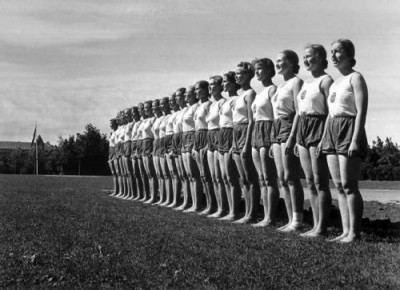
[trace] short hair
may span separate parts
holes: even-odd
[[[354,45],[351,40],[347,39],[338,39],[331,43],[331,45],[332,45],[336,43],[339,43],[345,52],[351,59],[351,66],[354,67],[356,63],[355,56],[355,49]]]
[[[242,69],[246,71],[249,75],[251,80],[253,78],[255,74],[255,70],[253,66],[250,62],[240,62],[237,66],[237,67]]]
[[[293,68],[293,73],[296,74],[298,73],[300,68],[299,63],[299,59],[297,53],[292,50],[283,50],[281,53],[285,56],[288,61],[292,64]]]
[[[252,65],[255,67],[257,65],[259,65],[266,69],[270,72],[270,76],[271,78],[275,76],[276,72],[275,71],[275,66],[272,60],[268,58],[264,58],[258,59],[257,58],[252,61]]]
[[[195,86],[193,85],[191,85],[186,88],[188,89],[185,89],[185,93],[193,93],[194,95],[195,91]]]
[[[225,76],[227,80],[235,85],[236,90],[240,89],[240,85],[236,82],[236,77],[235,79],[236,73],[234,71],[230,71],[226,73],[222,76]]]
[[[152,102],[152,108],[154,103],[154,106],[158,106],[156,107],[160,106],[160,99],[154,99]]]
[[[143,106],[147,104],[148,106],[152,107],[152,102],[154,101],[150,100],[147,100],[149,101],[145,101]]]
[[[169,97],[167,96],[165,97],[164,97],[160,100],[160,104],[162,102],[167,102],[165,103],[169,104]]]
[[[138,104],[138,109],[142,108],[143,110],[144,105],[145,104],[141,102],[139,103]]]
[[[204,80],[201,80],[197,82],[196,85],[199,85],[200,88],[206,90],[208,92],[209,83],[208,82]]]
[[[132,113],[133,111],[137,112],[138,110],[138,106],[133,106],[131,109]]]
[[[180,92],[181,94],[185,94],[186,90],[186,88],[180,87],[182,88],[178,88],[176,91],[176,92]]]
[[[325,49],[322,45],[318,44],[313,44],[310,43],[306,44],[304,49],[311,49],[313,54],[315,54],[319,56],[321,58],[322,62],[322,66],[325,70],[328,66],[327,55],[327,53]]]
[[[212,76],[211,75],[210,80],[214,80],[217,84],[221,86],[222,84],[223,79],[222,76],[218,75],[214,75],[216,76]]]

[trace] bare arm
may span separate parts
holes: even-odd
[[[251,108],[253,102],[254,102],[256,94],[254,90],[251,90],[245,97],[246,105],[247,103],[247,108],[248,120],[249,120],[245,143],[243,151],[243,156],[246,157],[251,146],[251,140],[253,128],[254,127],[253,112]]]
[[[362,75],[356,72],[351,79],[351,84],[353,88],[354,92],[356,109],[357,109],[357,113],[355,121],[355,125],[351,143],[348,154],[349,154],[349,157],[352,157],[354,151],[359,151],[359,143],[360,137],[364,129],[365,125],[368,105],[368,91],[366,83]]]
[[[328,108],[327,99],[328,101],[329,94],[329,90],[332,84],[333,84],[333,80],[330,78],[326,78],[322,81],[320,90],[321,92],[324,96],[324,102],[325,108]],[[327,126],[329,118],[329,113],[325,121],[323,134],[319,143],[317,147],[316,154],[317,158],[320,154],[322,149],[322,140],[323,140],[325,135],[326,135]]]
[[[298,112],[297,96],[301,89],[304,81],[298,78],[295,81],[294,79],[293,88],[294,104],[296,113],[294,118],[291,132],[288,139],[286,143],[285,154],[289,154],[292,150],[295,144],[295,138],[297,130],[298,119],[299,117],[297,112]]]

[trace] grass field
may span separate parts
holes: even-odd
[[[124,288],[128,289],[171,288],[202,288],[206,289],[231,288],[363,288],[400,288],[400,223],[387,220],[400,220],[400,205],[369,202],[365,204],[364,227],[361,241],[348,245],[326,243],[323,239],[304,239],[295,234],[284,234],[276,232],[275,228],[256,229],[249,226],[237,225],[131,201],[124,201],[108,197],[103,190],[111,188],[111,177],[60,177],[0,175],[0,288]],[[336,235],[340,229],[331,226],[330,235]]]

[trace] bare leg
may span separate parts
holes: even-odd
[[[155,194],[154,197],[154,204],[156,205],[160,205],[164,200],[164,184],[163,177],[160,166],[160,158],[157,156],[153,156],[153,162],[157,180],[156,182],[157,182],[159,190],[159,198],[157,202],[156,203],[157,197]]]
[[[173,195],[172,185],[171,176],[166,159],[167,158],[169,158],[168,154],[167,157],[164,156],[160,157],[160,162],[162,173],[164,179],[165,193],[166,198],[164,203],[160,205],[165,206],[166,206],[170,204],[172,200],[172,193]]]
[[[186,169],[188,165],[186,163],[186,155],[185,157],[183,152],[181,155],[178,155],[178,163],[180,170],[182,187],[183,193],[183,200],[182,205],[175,209],[178,210],[184,210],[189,206],[190,192],[190,183],[187,169]]]
[[[171,203],[167,206],[172,208],[177,206],[178,202],[178,197],[181,189],[179,177],[178,179],[178,171],[175,158],[170,153],[168,154],[167,152],[165,159],[167,163],[167,170],[170,174],[170,179],[171,187],[170,185],[171,193],[170,191],[171,199]]]
[[[189,153],[185,153],[187,156],[188,168],[189,172],[189,176],[191,184],[192,207],[187,210],[184,211],[186,212],[195,212],[199,210],[202,198],[203,197],[202,186],[199,170],[197,166],[196,162]]]
[[[280,182],[281,188],[282,193],[285,204],[286,210],[288,217],[288,223],[282,227],[278,228],[278,231],[282,231],[292,223],[293,214],[292,213],[292,203],[291,201],[289,187],[285,179],[285,173],[283,163],[283,159],[281,147],[281,144],[275,143],[271,146],[273,146],[273,155],[276,166],[278,178],[279,182]]]
[[[119,188],[120,190],[116,196],[117,197],[119,198],[123,196],[125,191],[123,179],[123,171],[121,161],[121,157],[119,157],[114,160],[114,162],[115,166],[118,177]]]
[[[145,202],[146,203],[153,203],[155,200],[157,195],[158,189],[158,184],[155,170],[153,161],[151,156],[149,157],[144,157],[144,163],[149,182],[150,188],[150,199]]]
[[[343,233],[339,236],[333,239],[328,241],[334,242],[339,241],[346,237],[350,231],[349,218],[349,214],[347,204],[347,199],[343,187],[341,179],[341,175],[338,156],[333,154],[329,154],[331,155],[327,155],[327,160],[330,172],[338,192],[338,201],[341,218],[342,223]]]
[[[344,155],[339,155],[340,174],[343,186],[347,200],[347,205],[349,216],[349,231],[347,236],[343,238],[340,242],[345,243],[352,242],[360,238],[362,218],[363,212],[363,200],[360,192],[358,187],[358,183],[361,164],[361,159],[358,157],[354,157],[350,158]]]
[[[236,221],[235,222],[235,223],[246,224],[250,222],[251,221],[249,217],[250,209],[250,188],[249,181],[245,178],[247,177],[246,175],[244,166],[243,161],[240,155],[241,154],[234,154],[233,157],[240,176],[240,184],[245,203],[245,213],[244,217]]]
[[[113,160],[109,160],[108,163],[109,167],[113,177],[113,192],[109,195],[111,196],[115,196],[118,192],[119,188],[117,175],[114,166]]]

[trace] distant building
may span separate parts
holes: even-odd
[[[4,141],[0,141],[0,173],[4,173],[10,166],[9,161],[10,163],[12,153],[17,151],[20,150],[23,152],[29,152],[31,149],[31,142],[22,142]]]

